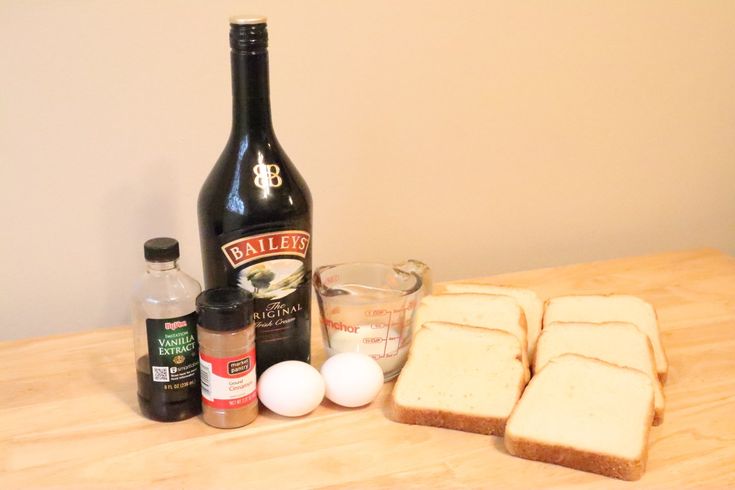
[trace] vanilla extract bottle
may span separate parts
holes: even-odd
[[[180,270],[178,265],[179,253],[179,242],[173,238],[161,237],[146,241],[144,245],[146,272],[136,284],[133,294],[132,310],[139,407],[143,415],[153,420],[169,422],[187,419],[202,412],[201,402],[196,310],[195,299],[202,289],[197,281]]]
[[[201,189],[198,201],[198,215],[205,285],[206,289],[237,285],[254,295],[253,319],[256,329],[256,365],[258,375],[270,366],[284,360],[310,361],[311,260],[312,200],[307,185],[278,142],[272,125],[269,95],[267,20],[263,17],[241,16],[230,19],[230,37],[233,101],[232,129],[228,142]]]

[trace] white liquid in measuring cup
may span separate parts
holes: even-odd
[[[391,373],[401,367],[405,362],[408,350],[408,344],[399,347],[400,335],[399,330],[390,330],[388,334],[389,340],[385,342],[385,336],[381,342],[373,341],[375,333],[370,331],[370,325],[360,326],[359,334],[329,331],[329,344],[326,350],[329,356],[345,352],[359,352],[373,357],[381,367],[384,373]]]
[[[411,324],[413,305],[406,304],[401,291],[357,285],[341,285],[330,297],[330,305],[326,312],[324,320],[326,333],[325,344],[329,356],[344,352],[360,352],[371,356],[377,361],[385,374],[392,374],[397,372],[405,362],[411,337]]]

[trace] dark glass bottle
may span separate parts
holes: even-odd
[[[204,273],[205,288],[240,286],[255,296],[254,319],[256,327],[256,362],[258,374],[277,362],[288,360],[310,361],[311,262],[312,201],[308,187],[276,139],[272,125],[269,95],[267,37],[265,18],[238,17],[231,19],[230,31],[233,99],[233,122],[230,137],[222,153],[201,189],[198,201],[198,214]]]

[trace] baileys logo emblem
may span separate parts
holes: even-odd
[[[283,180],[280,174],[280,167],[276,164],[259,164],[253,167],[254,179],[254,184],[261,189],[274,188],[281,187]]]
[[[235,268],[259,258],[274,256],[293,255],[305,258],[309,246],[310,236],[308,232],[297,230],[287,230],[246,237],[229,242],[221,247],[230,264]]]

